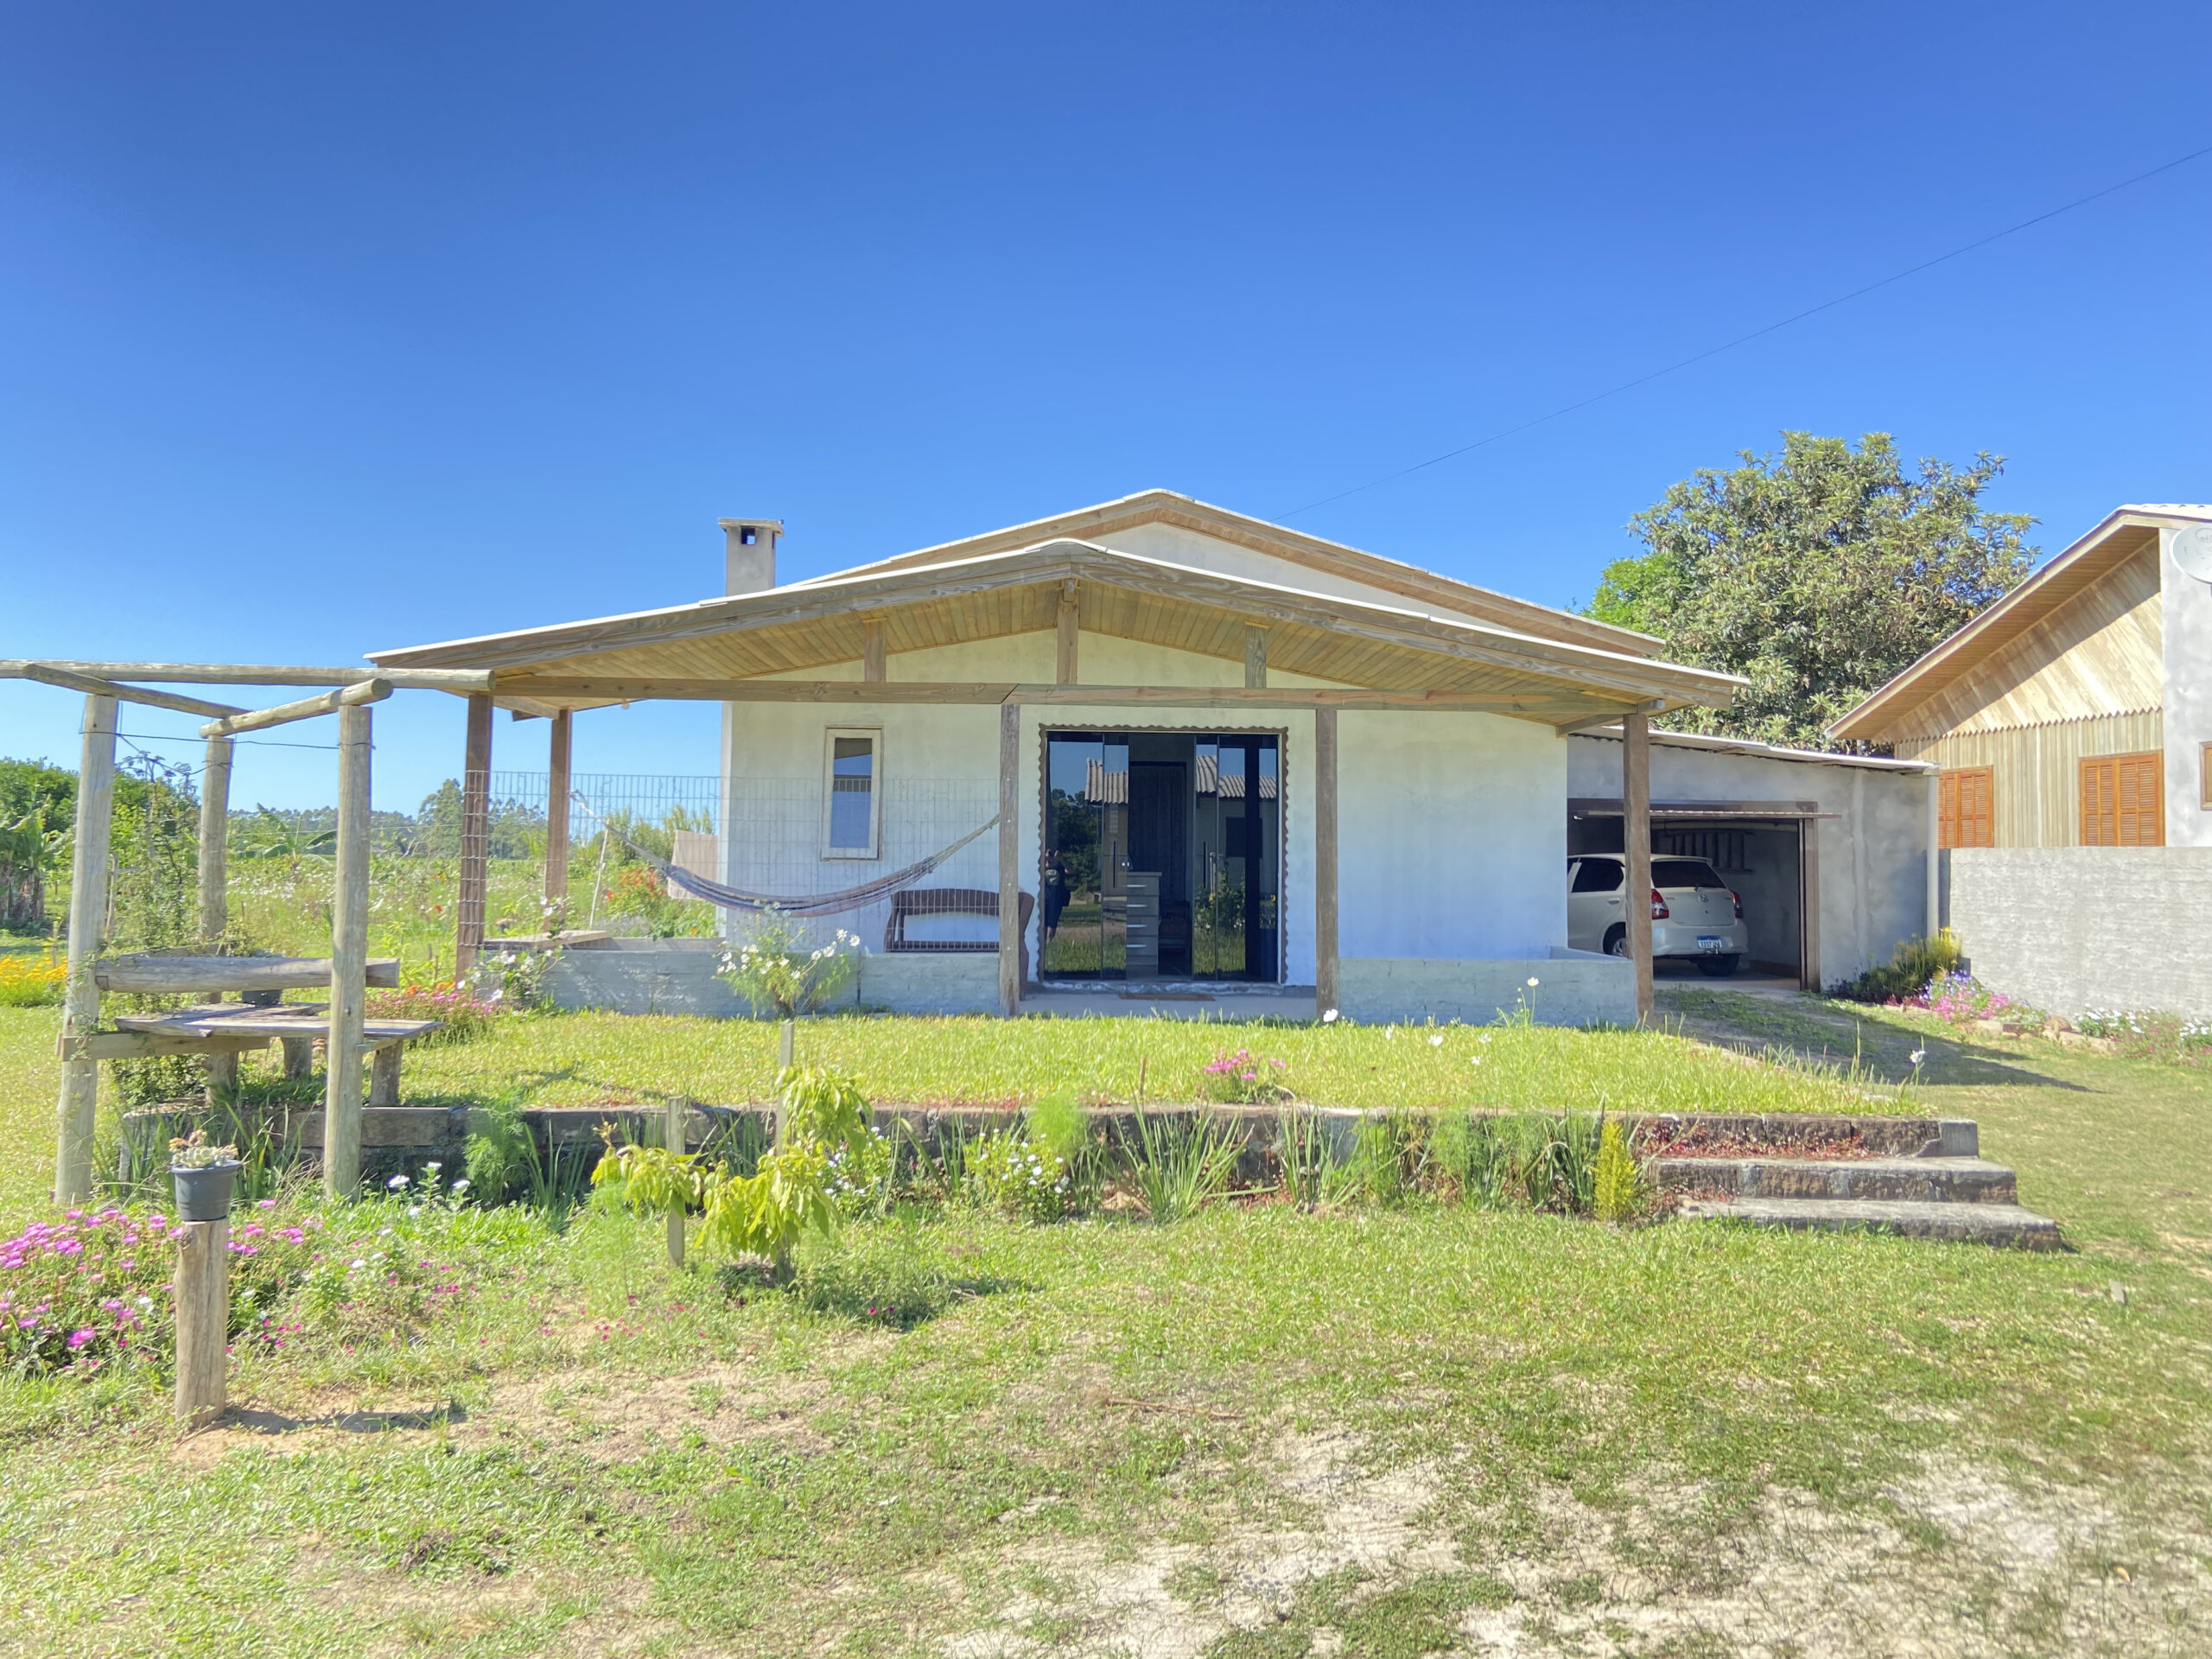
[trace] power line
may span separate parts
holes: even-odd
[[[1426,469],[1637,388],[1980,249],[2170,171],[2212,153],[2209,144],[2152,168],[1764,326],[1629,380],[1452,449],[1273,517],[1283,520]]]

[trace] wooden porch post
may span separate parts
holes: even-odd
[[[66,1055],[72,1039],[91,1033],[99,1023],[100,995],[93,976],[107,906],[118,701],[111,696],[91,695],[86,698],[76,804],[62,1040]],[[58,1105],[57,1147],[54,1192],[57,1203],[79,1203],[92,1196],[92,1160],[99,1062],[89,1058],[65,1058]]]
[[[550,906],[565,900],[569,892],[570,796],[572,790],[572,710],[565,708],[556,710],[550,723],[549,767],[549,812],[546,844],[545,899]]]
[[[227,737],[207,740],[199,834],[198,933],[202,939],[213,943],[221,940],[227,927],[226,869],[228,804],[234,741]]]
[[[493,705],[490,695],[480,693],[468,696],[462,791],[462,816],[456,902],[455,980],[465,982],[475,966],[484,938],[487,874],[489,790]]]
[[[1639,1019],[1649,1019],[1654,1009],[1652,948],[1649,715],[1638,708],[1623,715],[1624,750],[1623,808],[1626,891],[1624,896],[1628,942],[1634,970],[1636,1009]]]
[[[881,683],[887,680],[887,657],[882,619],[880,615],[863,617],[862,679],[865,683]]]
[[[1268,683],[1267,667],[1268,632],[1265,628],[1248,626],[1245,631],[1244,664],[1244,685],[1249,689],[1265,689]]]
[[[323,1166],[325,1192],[334,1198],[351,1198],[359,1185],[370,828],[372,718],[370,708],[361,704],[340,709],[340,767],[332,975],[327,1058]]]
[[[1000,1001],[1003,1017],[1013,1018],[1018,1015],[1021,990],[1020,891],[1019,783],[1020,705],[1009,702],[1001,705],[999,754],[1000,789],[998,840],[998,959]]]
[[[1317,1014],[1324,1014],[1340,1008],[1338,961],[1338,709],[1325,705],[1315,709],[1315,928]]]
[[[1078,683],[1078,645],[1080,614],[1077,583],[1072,580],[1065,582],[1057,613],[1056,684],[1071,685]]]

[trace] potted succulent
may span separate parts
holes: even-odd
[[[240,1166],[233,1146],[207,1144],[204,1130],[194,1130],[188,1138],[173,1138],[170,1142],[172,1176],[179,1220],[192,1222],[222,1220],[229,1214],[235,1177]]]

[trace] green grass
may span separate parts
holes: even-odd
[[[1398,1555],[1313,1560],[1263,1619],[1210,1637],[1216,1655],[1436,1653],[1469,1617],[1522,1618],[1573,1651],[1577,1631],[1754,1586],[1751,1611],[1787,1603],[1794,1569],[1824,1605],[1850,1524],[1896,1523],[1910,1573],[1893,1594],[1962,1634],[1929,1650],[2066,1651],[2082,1619],[2104,1618],[2111,1651],[2202,1651],[2201,1534],[2212,1344],[2212,1152],[2200,1129],[2212,1090],[2202,1075],[1993,1041],[1923,1061],[1921,1109],[1980,1118],[1990,1154],[2019,1164],[2024,1200],[2061,1217],[2080,1253],[2037,1256],[1868,1236],[1799,1236],[1676,1224],[1624,1230],[1548,1217],[1421,1208],[1314,1216],[1283,1205],[1211,1209],[1171,1227],[1109,1220],[1027,1229],[962,1210],[855,1230],[830,1295],[728,1295],[709,1269],[671,1274],[656,1225],[594,1210],[557,1236],[523,1215],[454,1219],[382,1200],[355,1219],[457,1268],[471,1293],[400,1332],[331,1327],[283,1353],[240,1358],[233,1393],[263,1427],[179,1440],[146,1377],[0,1385],[0,1653],[938,1653],[943,1637],[1013,1624],[1042,1648],[1095,1649],[1109,1604],[1084,1586],[1125,1573],[1203,1619],[1306,1538],[1332,1536],[1331,1505],[1396,1473],[1411,1482]],[[850,1020],[810,1027],[808,1052],[931,1087],[1004,1096],[1203,1059],[1223,1034],[1186,1027]],[[707,1076],[706,1097],[742,1098],[770,1062],[772,1030],[589,1016],[516,1022],[497,1041],[410,1059],[411,1074],[461,1090],[534,1065],[542,1090],[658,1087],[661,1077]],[[1962,1519],[1913,1507],[1911,1482],[1962,1460],[2019,1494],[2062,1490],[2116,1516],[2091,1555],[2027,1560],[2018,1589],[1986,1573]],[[1232,1039],[1285,1053],[1306,1091],[1446,1088],[1450,1053],[1405,1054],[1408,1034],[1245,1029]],[[14,1149],[1,1192],[29,1214],[52,1113],[51,1011],[0,1011],[0,1132]],[[1568,1090],[1647,1074],[1758,1073],[1673,1039],[1535,1033],[1523,1086]],[[955,1287],[936,1316],[886,1331],[853,1310],[875,1261]],[[1727,1653],[1764,1636],[1722,1621],[1711,1635],[1628,1632],[1603,1650]],[[1779,1506],[1827,1517],[1808,1566],[1759,1554]],[[2125,1596],[2183,1610],[2158,1643],[2140,1640],[2113,1568],[2126,1567]],[[1861,1052],[1930,1043],[1911,1022],[1867,1016]],[[321,1422],[336,1413],[445,1412],[375,1433]],[[1283,1471],[1341,1434],[1342,1471],[1301,1484]],[[1726,1026],[1737,998],[1694,1016],[1757,1047],[1786,1033]],[[1834,1011],[1807,1002],[1797,1036],[1817,1054]]]
[[[1840,1066],[1751,1066],[1673,1033],[1590,1032],[1510,1025],[1429,1028],[1198,1022],[1161,1019],[826,1018],[803,1022],[798,1037],[799,1059],[855,1071],[876,1099],[903,1103],[1012,1103],[1067,1088],[1111,1102],[1195,1100],[1200,1068],[1221,1053],[1246,1045],[1261,1058],[1287,1063],[1276,1076],[1305,1099],[1320,1104],[1376,1108],[1460,1103],[1507,1107],[1677,1110],[1891,1112],[1920,1109],[1892,1085],[1847,1076]],[[491,1039],[409,1055],[409,1092],[476,1096],[523,1083],[533,1104],[574,1104],[677,1093],[717,1103],[765,1100],[773,1090],[777,1032],[768,1022],[578,1013],[503,1021]]]

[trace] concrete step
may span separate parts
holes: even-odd
[[[2016,1179],[2011,1168],[1975,1157],[1891,1157],[1827,1160],[1756,1157],[1661,1157],[1651,1161],[1651,1173],[1662,1188],[1743,1198],[1858,1200],[2016,1205]]]
[[[2053,1249],[2063,1247],[2056,1223],[2012,1204],[1747,1198],[1727,1200],[1694,1200],[1684,1203],[1676,1213],[1686,1220],[1732,1220],[1796,1230],[1877,1230],[1927,1240],[1967,1242],[2031,1249]]]

